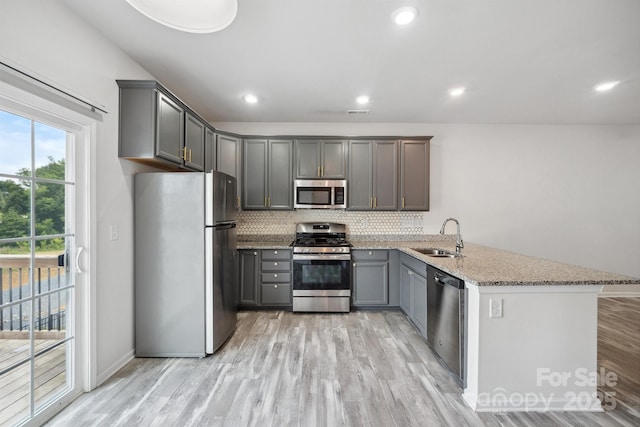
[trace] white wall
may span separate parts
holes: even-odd
[[[93,245],[97,258],[97,372],[99,381],[105,379],[133,354],[134,343],[133,326],[133,225],[132,174],[141,167],[117,158],[118,134],[118,91],[115,78],[151,78],[148,73],[97,33],[69,12],[60,2],[46,1],[3,0],[0,6],[0,59],[53,82],[57,85],[105,106],[109,112],[98,126],[96,159],[97,193],[97,208],[91,220],[96,223],[97,233]],[[109,224],[118,224],[120,240],[109,241]]]
[[[460,219],[463,238],[475,243],[606,271],[640,277],[640,126],[556,126],[488,125],[369,124],[321,123],[218,123],[215,127],[242,134],[273,135],[296,134],[353,135],[431,135],[431,189],[430,212],[424,215],[424,233],[437,234],[444,219],[451,216]],[[453,233],[455,229],[452,223],[446,231]]]

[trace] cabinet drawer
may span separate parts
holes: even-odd
[[[261,278],[261,283],[283,283],[288,284],[291,280],[291,273],[262,273]]]
[[[291,286],[287,284],[261,284],[262,298],[262,305],[277,304],[291,304]]]
[[[277,250],[262,250],[262,259],[265,260],[289,260],[291,256],[291,251],[289,250],[285,250],[279,249]]]
[[[363,261],[384,261],[388,260],[388,250],[354,250],[352,253],[352,258],[354,262]]]
[[[270,271],[276,272],[280,271],[289,272],[291,268],[290,262],[286,261],[263,261],[261,264],[261,270],[264,272],[272,272]]]

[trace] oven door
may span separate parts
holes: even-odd
[[[333,255],[323,255],[293,254],[293,296],[344,296],[349,297],[351,294],[351,256],[347,254]]]

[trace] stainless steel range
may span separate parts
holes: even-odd
[[[293,244],[293,312],[349,312],[351,291],[351,246],[346,239],[346,225],[337,223],[299,223],[296,227],[296,235]]]

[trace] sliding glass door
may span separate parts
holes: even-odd
[[[14,425],[29,421],[45,408],[75,389],[75,315],[74,260],[75,250],[74,231],[75,215],[74,132],[51,120],[40,121],[36,118],[0,109],[0,374],[0,425]]]

